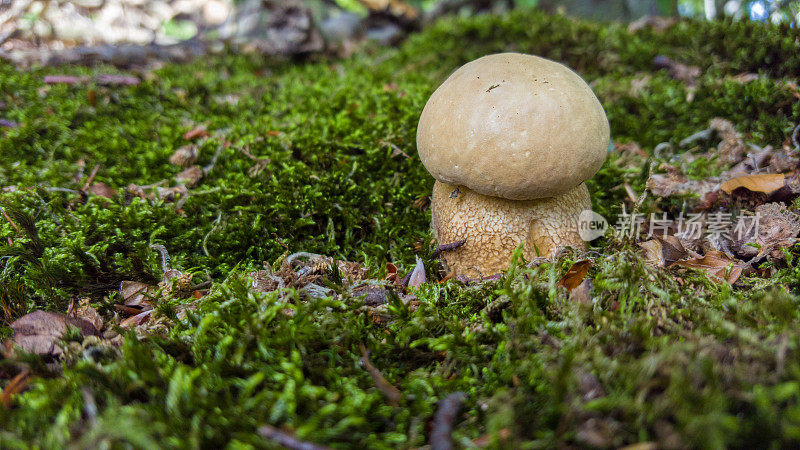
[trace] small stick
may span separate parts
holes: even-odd
[[[467,239],[465,237],[464,239],[451,243],[439,245],[434,251],[431,256],[431,258],[437,258],[442,252],[454,250],[462,246],[466,243]]]
[[[80,191],[87,191],[89,187],[94,180],[96,176],[100,166],[99,164],[96,164],[93,169],[83,187]]]
[[[202,246],[204,254],[209,257],[211,256],[208,251],[207,246],[207,241],[210,235],[215,232],[221,220],[221,212],[220,210],[212,228],[204,237],[202,241]]]
[[[467,396],[464,392],[456,392],[450,394],[439,402],[439,407],[434,417],[430,438],[430,446],[432,450],[450,450],[454,448],[454,444],[452,438],[452,434],[455,420],[462,408]]]
[[[397,406],[402,396],[401,392],[393,385],[386,380],[378,369],[373,366],[370,361],[368,355],[365,345],[360,343],[360,348],[362,355],[360,361],[372,378],[375,385],[387,398],[392,406]]]
[[[218,147],[209,164],[202,168],[204,175],[208,175],[216,164],[218,159],[225,148],[224,144],[218,145]]]
[[[4,217],[12,226],[17,232],[21,232],[18,226],[17,225],[6,212],[4,208],[0,207],[0,212]]]
[[[190,288],[192,291],[205,289],[210,287],[211,285],[212,287],[213,282],[212,280],[208,280],[197,284],[193,286]]]
[[[154,244],[150,246],[150,248],[160,253],[161,259],[161,264],[162,270],[165,274],[169,269],[169,262],[170,258],[167,249],[163,245],[159,244]]]
[[[794,150],[796,151],[800,151],[800,143],[798,140],[798,134],[800,131],[800,124],[798,124],[794,129],[792,135],[792,142],[794,146]]]
[[[25,368],[14,377],[5,387],[0,394],[0,402],[6,409],[10,408],[14,396],[23,391],[27,386],[30,379],[30,373],[29,369]]]
[[[327,447],[299,440],[293,436],[274,427],[269,425],[262,425],[258,431],[263,437],[282,447],[292,450],[325,450]]]

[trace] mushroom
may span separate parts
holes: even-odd
[[[482,57],[459,68],[434,92],[423,109],[417,131],[418,152],[425,167],[435,179],[432,196],[432,231],[440,245],[466,240],[462,246],[443,253],[444,265],[458,275],[476,277],[492,275],[507,269],[513,252],[524,241],[524,256],[528,259],[538,256],[550,257],[565,245],[583,249],[585,245],[578,232],[578,218],[582,211],[592,209],[589,193],[584,183],[598,171],[606,158],[610,137],[609,125],[603,107],[583,79],[565,66],[537,56],[514,53],[501,53]]]

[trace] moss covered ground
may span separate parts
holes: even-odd
[[[148,72],[140,85],[107,87],[94,83],[44,84],[44,75],[117,73],[115,69],[66,67],[21,72],[0,64],[0,114],[20,126],[0,129],[0,204],[11,220],[0,220],[0,293],[6,338],[11,321],[34,309],[66,310],[71,300],[87,297],[104,318],[112,318],[121,280],[155,283],[161,278],[160,256],[149,247],[157,243],[169,249],[172,266],[215,284],[202,299],[167,298],[157,306],[155,315],[172,319],[172,325],[142,337],[127,331],[120,347],[73,355],[56,372],[31,356],[0,361],[4,384],[26,364],[35,375],[26,391],[15,396],[9,408],[0,407],[0,448],[83,448],[258,448],[274,446],[255,431],[267,423],[305,440],[333,447],[418,447],[427,443],[430,420],[440,399],[456,390],[467,393],[466,408],[456,421],[454,439],[459,446],[534,448],[576,445],[610,447],[653,441],[664,447],[791,446],[800,442],[800,247],[785,250],[786,260],[771,262],[771,278],[743,277],[732,287],[694,271],[680,276],[644,263],[635,245],[608,237],[594,244],[591,301],[575,302],[556,284],[580,254],[571,252],[529,269],[518,263],[501,280],[469,285],[454,281],[421,285],[414,308],[392,296],[379,319],[333,277],[325,283],[338,294],[314,299],[294,291],[254,293],[246,274],[300,250],[362,263],[376,280],[385,277],[389,261],[406,274],[420,255],[433,282],[439,278],[424,200],[434,183],[415,155],[416,122],[427,97],[454,68],[481,55],[501,51],[529,52],[562,61],[590,81],[608,114],[615,143],[636,142],[649,156],[660,142],[676,142],[706,127],[712,117],[726,117],[751,143],[781,146],[800,119],[796,81],[800,71],[800,33],[795,29],[747,22],[721,23],[683,21],[663,31],[591,23],[533,12],[515,12],[508,15],[445,19],[396,48],[367,47],[345,60],[272,61],[252,56],[217,56]],[[652,157],[633,167],[618,163],[614,153],[590,185],[596,210],[612,218],[626,198],[623,182],[642,193]],[[211,135],[199,144],[199,165],[214,167],[176,201],[145,187],[150,199],[132,195],[126,185],[172,187],[181,168],[169,163],[170,154],[188,143],[183,134],[201,124]],[[689,103],[685,82],[652,67],[659,55],[701,68]],[[389,404],[360,362],[362,344],[370,351],[372,364],[403,394],[398,405]],[[75,173],[99,166],[95,179],[117,190],[111,198],[82,194]],[[178,320],[174,309],[188,301],[197,307]],[[701,177],[714,170],[701,164],[693,169]],[[744,82],[735,76],[750,72],[761,76]]]

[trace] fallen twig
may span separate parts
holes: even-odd
[[[431,256],[431,258],[436,258],[442,253],[446,251],[451,251],[456,249],[462,246],[466,243],[467,239],[465,237],[464,239],[451,243],[439,245],[434,251]]]
[[[371,364],[365,345],[360,343],[360,348],[362,355],[360,361],[372,378],[375,385],[387,398],[392,406],[397,406],[402,396],[401,392],[384,378],[381,372]]]
[[[19,233],[20,231],[19,227],[17,225],[6,212],[4,208],[0,207],[0,213],[2,213],[3,217],[10,223],[15,230],[15,231]]]
[[[467,396],[464,392],[456,392],[450,394],[439,402],[439,406],[434,418],[430,438],[430,446],[432,450],[449,450],[454,448],[454,444],[452,440],[452,435],[455,420],[462,408]]]
[[[97,163],[94,167],[83,187],[80,191],[86,192],[94,180],[100,167]]]
[[[794,129],[792,135],[792,142],[794,146],[794,150],[796,151],[800,151],[800,143],[798,140],[798,134],[800,131],[800,124],[798,124]]]
[[[160,253],[161,259],[161,267],[163,272],[166,273],[170,269],[169,264],[169,260],[170,258],[167,249],[163,245],[159,244],[154,244],[150,246],[150,248]]]
[[[293,450],[322,450],[327,449],[327,447],[299,440],[293,436],[276,428],[269,425],[264,425],[259,428],[259,434],[278,445]]]
[[[5,408],[9,408],[12,403],[13,397],[23,391],[27,386],[30,379],[30,371],[26,368],[17,374],[2,390],[0,394],[0,402]]]
[[[207,241],[210,235],[214,233],[219,225],[221,220],[221,212],[220,210],[212,228],[204,237],[202,241],[202,246],[204,254],[209,257],[211,256],[207,248]]]

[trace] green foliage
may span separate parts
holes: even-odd
[[[780,145],[800,119],[800,108],[787,81],[799,73],[798,30],[749,22],[717,23],[685,21],[664,32],[600,25],[531,12],[449,19],[412,38],[399,49],[366,48],[348,60],[290,64],[243,56],[221,56],[185,65],[167,65],[135,87],[43,85],[43,74],[94,74],[112,69],[61,68],[22,72],[0,65],[0,98],[3,117],[21,123],[18,128],[0,129],[0,205],[11,220],[0,219],[0,300],[6,322],[34,308],[64,309],[72,297],[89,295],[99,302],[123,280],[156,281],[161,277],[159,259],[150,244],[166,245],[177,268],[209,272],[216,281],[211,294],[166,333],[140,340],[130,333],[119,348],[84,349],[71,355],[59,376],[35,378],[29,391],[16,396],[13,409],[0,408],[0,439],[3,447],[266,448],[256,429],[266,423],[292,431],[299,438],[337,447],[416,447],[427,443],[426,425],[439,399],[456,390],[468,393],[467,412],[459,418],[454,438],[461,446],[484,434],[512,448],[581,445],[618,446],[643,441],[695,447],[794,445],[800,438],[800,320],[795,249],[770,279],[745,278],[745,291],[718,285],[696,271],[675,278],[644,264],[635,250],[613,241],[592,256],[592,302],[578,302],[556,285],[577,255],[529,268],[516,264],[503,280],[481,284],[425,284],[416,292],[418,307],[392,297],[377,321],[355,298],[309,300],[290,289],[281,296],[251,293],[244,272],[289,251],[309,251],[366,263],[377,276],[390,260],[406,271],[413,265],[415,240],[429,241],[428,213],[411,206],[416,198],[429,194],[432,182],[417,158],[414,144],[417,118],[429,94],[458,65],[489,52],[516,50],[565,61],[590,81],[607,110],[615,142],[637,141],[649,155],[660,142],[677,143],[720,115],[758,145]],[[203,167],[222,151],[208,174],[183,200],[143,199],[122,193],[127,185],[174,184],[179,168],[168,164],[169,155],[187,143],[181,136],[199,123],[212,134],[199,148]],[[589,184],[597,210],[609,218],[619,211],[625,181],[642,193],[649,165],[627,169],[614,155]],[[372,363],[404,394],[400,406],[390,407],[360,364],[360,343],[370,350]],[[686,84],[652,68],[657,54],[701,68],[691,103]],[[113,199],[82,195],[74,173],[99,165],[97,179],[120,191]],[[741,83],[730,77],[743,72],[759,72],[759,80]],[[172,302],[154,313],[176,319]],[[426,247],[420,251],[430,272],[436,268]],[[710,169],[699,164],[695,176]]]

